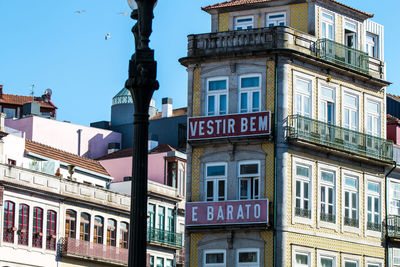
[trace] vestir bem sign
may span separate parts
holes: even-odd
[[[261,200],[228,201],[218,202],[187,202],[185,213],[186,213],[185,222],[186,226],[218,225],[243,224],[268,223],[268,199],[263,199]]]
[[[237,114],[221,116],[199,117],[193,117],[188,119],[188,140],[208,139],[212,138],[233,137],[243,136],[262,135],[270,135],[270,123],[271,118],[269,110],[264,112]]]

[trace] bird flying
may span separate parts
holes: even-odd
[[[108,32],[105,36],[105,40],[107,40],[111,38],[110,32],[109,34]]]
[[[85,10],[78,10],[73,13],[76,13],[81,14],[87,11]]]

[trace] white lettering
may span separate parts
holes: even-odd
[[[191,122],[190,125],[191,132],[191,136],[195,136],[196,134],[197,125],[197,121],[193,122]]]
[[[211,121],[210,119],[207,123],[207,129],[208,127],[207,133],[208,135],[212,135],[213,134],[213,130],[214,130],[212,125],[213,123],[212,119]]]
[[[193,222],[197,222],[197,212],[196,212],[198,208],[199,207],[192,207],[192,220]]]
[[[217,125],[217,134],[220,134],[220,125],[222,121],[220,120],[215,120],[215,122]]]
[[[243,214],[243,210],[242,205],[239,205],[238,208],[237,218],[236,218],[237,220],[242,219],[243,221],[244,217]]]
[[[255,204],[254,207],[254,216],[256,219],[260,218],[261,207],[260,204]]]
[[[199,124],[199,135],[204,135],[204,124],[205,122],[204,121],[200,121]]]
[[[214,210],[212,206],[208,206],[207,209],[207,220],[209,221],[213,220],[213,214]]]
[[[259,126],[259,131],[267,131],[268,123],[267,124],[268,120],[267,116],[262,117],[261,115],[259,118],[259,123],[258,128]]]
[[[250,120],[250,130],[252,131],[256,131],[255,125],[255,121],[256,117],[251,117]]]
[[[248,122],[247,118],[241,118],[241,131],[242,133],[247,131],[248,127],[247,124]]]
[[[227,220],[233,220],[233,215],[232,217],[233,210],[233,206],[231,205],[227,205]]]
[[[217,220],[224,220],[223,210],[222,206],[219,206],[217,218]]]
[[[250,211],[249,210],[251,206],[251,204],[247,204],[245,205],[246,209],[246,218],[249,219],[249,215]]]
[[[235,123],[235,120],[233,119],[229,119],[228,122],[228,133],[235,133],[234,127]]]

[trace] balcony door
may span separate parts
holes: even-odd
[[[357,54],[355,50],[353,49],[357,49],[357,24],[352,22],[346,21],[345,24],[345,29],[344,34],[345,45],[349,48],[345,54],[345,58],[346,62],[347,63],[353,66],[357,66]]]

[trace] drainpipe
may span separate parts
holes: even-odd
[[[385,244],[386,248],[385,250],[386,254],[385,261],[386,261],[385,266],[389,266],[389,255],[388,236],[388,218],[387,220],[388,214],[388,205],[387,201],[388,191],[388,183],[387,181],[388,177],[394,170],[397,166],[397,165],[396,161],[393,161],[393,167],[385,176],[385,229],[386,227],[385,236]]]
[[[273,209],[274,214],[273,231],[274,231],[273,236],[273,267],[277,267],[276,258],[276,247],[277,249],[276,240],[276,235],[277,237],[276,230],[277,218],[276,214],[277,210],[277,195],[276,191],[277,187],[277,137],[277,117],[278,119],[277,113],[278,109],[277,100],[278,102],[277,95],[278,97],[277,88],[278,83],[277,78],[277,72],[278,58],[276,53],[275,56],[275,80],[274,85],[275,89],[274,104],[274,134],[273,138],[274,144],[274,202],[274,211]]]

